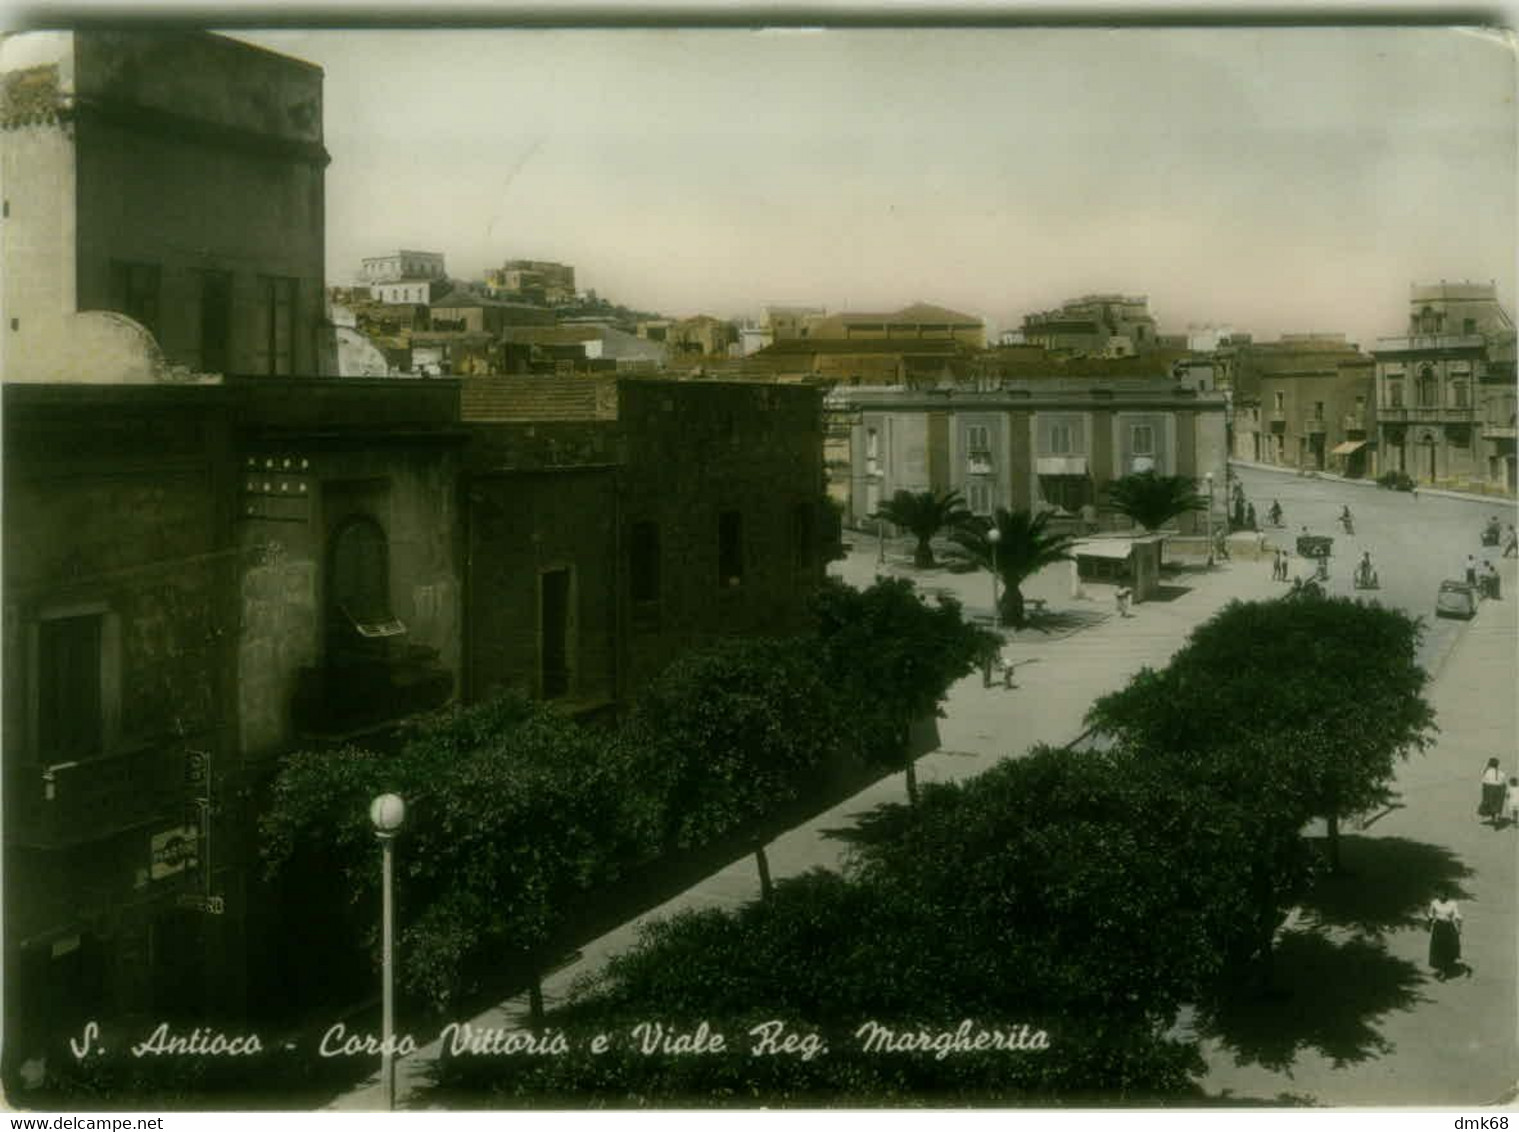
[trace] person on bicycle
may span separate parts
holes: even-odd
[[[1281,526],[1282,513],[1282,509],[1278,501],[1274,499],[1269,514],[1273,526]]]
[[[1353,518],[1348,505],[1343,507],[1340,519],[1347,533],[1353,533]]]

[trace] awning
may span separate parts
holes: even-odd
[[[1331,455],[1348,455],[1353,453],[1365,446],[1367,442],[1363,440],[1345,441],[1338,445],[1331,450]]]
[[[1037,457],[1036,462],[1036,474],[1042,476],[1085,476],[1088,472],[1087,459],[1083,456],[1053,456],[1051,457]]]
[[[1070,553],[1077,557],[1090,557],[1122,560],[1130,557],[1131,545],[1128,540],[1114,539],[1104,539],[1077,543],[1071,549]]]

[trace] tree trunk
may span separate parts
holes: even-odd
[[[530,1024],[534,1030],[541,1030],[544,1024],[545,1015],[540,971],[535,967],[530,976],[529,997],[529,1012]]]
[[[918,803],[918,787],[915,766],[915,760],[909,759],[905,768],[905,778],[907,794],[910,806],[916,807]]]
[[[1019,586],[1010,584],[1005,586],[1002,599],[1003,609],[1003,622],[1017,628],[1023,627],[1025,620],[1025,602]]]
[[[1331,873],[1339,873],[1341,868],[1339,819],[1337,813],[1331,812],[1326,819],[1327,844],[1329,864]]]
[[[929,537],[919,536],[914,553],[914,567],[921,569],[932,568],[936,565]]]
[[[773,887],[764,842],[756,842],[754,854],[758,870],[760,885],[761,899],[768,899],[772,896]]]

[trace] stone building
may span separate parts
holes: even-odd
[[[296,977],[278,968],[281,905],[257,880],[256,798],[281,755],[297,745],[326,744],[451,699],[460,662],[460,565],[450,524],[458,469],[457,386],[450,383],[262,378],[220,384],[94,385],[8,384],[5,388],[5,890],[8,1050],[22,1051],[90,1018],[237,1016],[280,999],[267,991]]]
[[[1511,317],[1499,303],[1494,284],[1446,283],[1412,285],[1407,334],[1379,339],[1374,351],[1377,420],[1382,469],[1405,472],[1419,482],[1468,490],[1515,491],[1515,331]]]
[[[4,270],[5,381],[107,380],[94,358],[110,355],[126,367],[115,379],[142,379],[167,365],[198,372],[274,375],[317,372],[323,323],[324,150],[321,68],[208,33],[83,31],[21,33],[0,44],[0,178],[6,186]]]
[[[1076,354],[1092,357],[1122,357],[1145,352],[1159,346],[1155,318],[1149,313],[1147,296],[1127,296],[1115,293],[1085,295],[1062,303],[1058,309],[1026,315],[1023,322],[1023,342],[1043,347],[1053,353]]]
[[[811,340],[929,340],[955,343],[975,350],[985,346],[985,323],[976,317],[936,305],[919,302],[891,312],[822,314],[803,317],[797,336]],[[775,342],[779,343],[792,335],[781,331],[772,312]]]
[[[446,280],[445,258],[442,253],[401,249],[381,256],[366,257],[362,260],[360,277],[362,282],[367,285],[390,283],[406,280]]]
[[[488,271],[486,275],[486,284],[491,296],[541,306],[559,306],[573,303],[576,298],[574,266],[556,262],[518,259],[506,261],[501,269]]]
[[[828,409],[848,421],[851,490],[846,521],[861,522],[897,491],[961,491],[972,513],[989,516],[997,507],[1076,513],[1089,504],[1102,511],[1106,484],[1129,473],[1146,470],[1201,479],[1210,472],[1221,485],[1227,457],[1223,397],[1144,379],[1101,380],[1070,377],[1007,381],[993,390],[898,390],[838,387],[828,396]],[[1195,517],[1181,520],[1190,529]]]
[[[1254,344],[1238,349],[1234,356],[1234,387],[1233,454],[1238,458],[1271,465],[1332,472],[1355,478],[1376,474],[1376,418],[1373,359],[1339,336],[1288,336],[1278,342]]]

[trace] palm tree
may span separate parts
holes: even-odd
[[[898,490],[890,500],[881,506],[872,518],[882,519],[911,532],[918,540],[914,555],[914,566],[921,569],[934,567],[935,561],[930,540],[946,527],[956,529],[971,516],[959,491],[950,491],[941,495],[931,491],[914,494],[905,490]]]
[[[1070,548],[1076,540],[1073,534],[1046,531],[1046,525],[1053,512],[1046,511],[1036,516],[1027,511],[1011,511],[998,507],[992,521],[976,519],[962,526],[953,537],[982,567],[992,569],[992,544],[987,535],[994,525],[1000,536],[996,545],[995,568],[1003,584],[999,603],[1002,622],[1018,628],[1024,624],[1024,601],[1021,591],[1021,583],[1044,567],[1055,562],[1071,560]]]
[[[1170,520],[1184,513],[1207,509],[1207,499],[1196,492],[1196,480],[1181,476],[1160,476],[1152,470],[1125,476],[1108,484],[1106,491],[1113,509],[1129,518],[1148,531],[1154,531]]]

